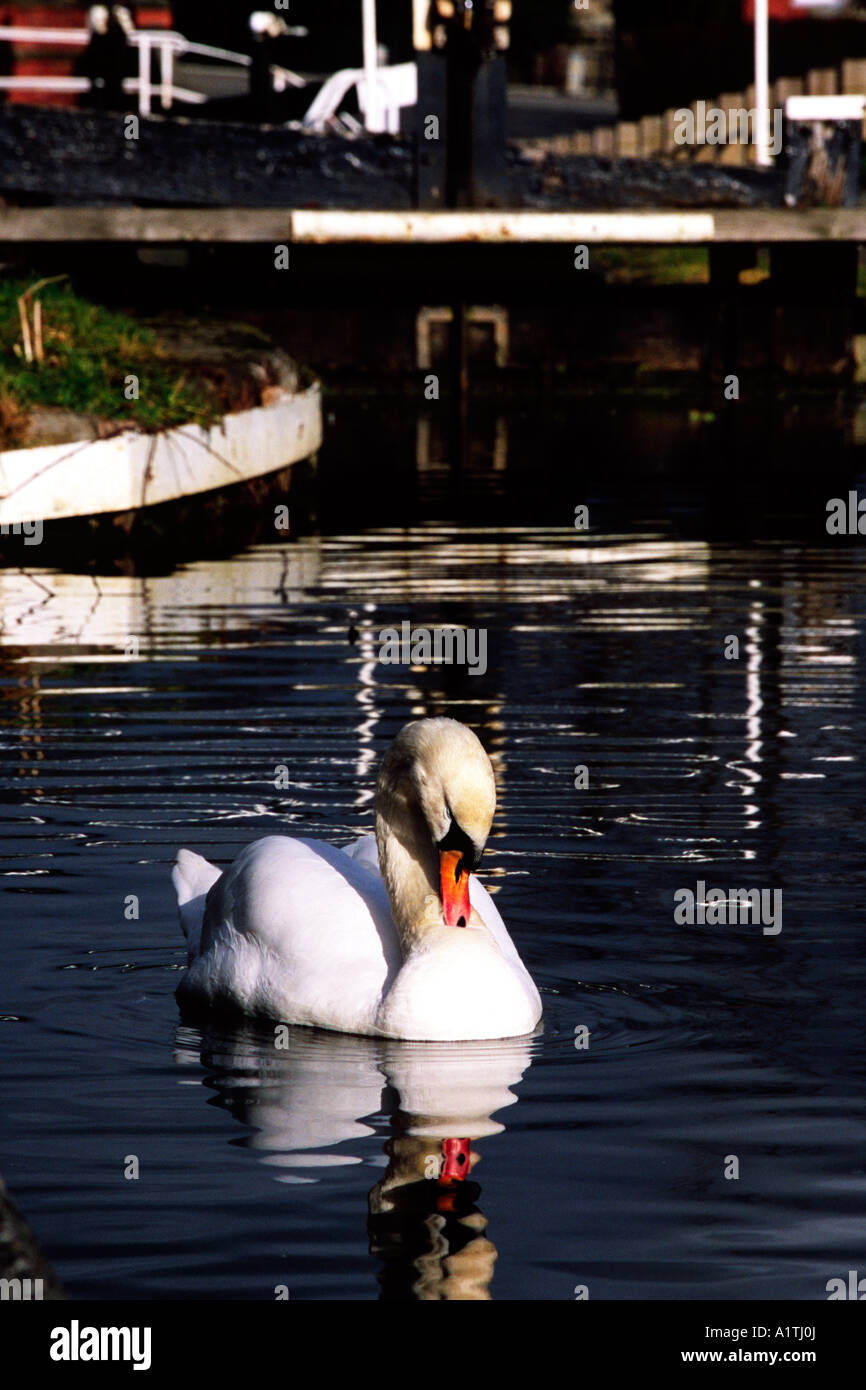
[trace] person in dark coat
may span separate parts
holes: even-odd
[[[284,50],[287,27],[281,18],[266,11],[255,11],[250,16],[250,54],[252,62],[250,73],[250,95],[253,117],[257,123],[278,124],[282,118],[283,101],[281,92],[276,89],[273,69],[279,65]]]
[[[84,104],[103,110],[120,111],[127,109],[128,103],[123,85],[125,79],[131,72],[131,47],[129,40],[131,21],[124,7],[100,5],[93,5],[88,16],[90,38],[80,69],[92,86]]]

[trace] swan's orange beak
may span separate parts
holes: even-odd
[[[444,920],[451,927],[464,927],[468,925],[471,908],[469,894],[469,872],[464,863],[462,851],[441,851],[440,856],[440,881]]]

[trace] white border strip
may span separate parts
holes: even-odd
[[[306,390],[267,406],[228,414],[208,429],[192,423],[153,434],[125,431],[111,438],[1,452],[0,457],[0,525],[127,511],[225,487],[260,476],[305,459],[319,450],[322,439],[321,389],[318,383]]]
[[[492,244],[587,242],[620,244],[634,242],[671,244],[712,242],[716,235],[714,214],[703,212],[666,212],[554,213],[532,212],[437,212],[295,210],[291,217],[292,240],[299,243],[368,243],[391,244],[474,242]]]

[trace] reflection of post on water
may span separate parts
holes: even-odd
[[[505,1126],[495,1115],[516,1103],[515,1087],[532,1061],[532,1044],[526,1038],[456,1044],[403,1042],[330,1033],[299,1027],[248,1023],[220,1033],[179,1029],[175,1060],[184,1066],[183,1082],[203,1085],[209,1100],[215,1090],[222,1108],[255,1130],[244,1142],[283,1184],[326,1182],[328,1169],[382,1161],[369,1150],[379,1128],[372,1117],[385,1113],[391,1130],[383,1146],[388,1168],[367,1194],[370,1252],[382,1263],[378,1276],[384,1299],[487,1299],[497,1253],[478,1203],[481,1192],[476,1171],[481,1158],[475,1142],[502,1133]],[[206,1074],[193,1080],[188,1068],[200,1060]]]
[[[491,1117],[517,1101],[513,1089],[532,1060],[527,1039],[452,1045],[389,1042],[383,1068],[391,1085],[391,1134],[384,1147],[389,1160],[387,1171],[369,1194],[370,1250],[383,1264],[378,1278],[385,1299],[472,1300],[489,1298],[497,1250],[488,1234],[488,1219],[477,1206],[482,1190],[474,1175],[481,1156],[472,1143],[503,1131],[504,1125]]]
[[[459,422],[459,447],[455,447],[456,428],[453,416],[434,411],[419,412],[416,423],[416,466],[419,474],[424,475],[439,473],[446,476],[469,473],[487,479],[491,473],[507,473],[509,461],[509,438],[507,417],[495,414],[492,418],[467,418]]]

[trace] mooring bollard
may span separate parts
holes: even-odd
[[[818,203],[831,206],[855,206],[858,198],[861,136],[866,96],[856,95],[834,96],[795,96],[787,97],[785,105],[784,171],[782,197],[784,204],[790,208]]]
[[[511,0],[415,0],[414,37],[418,67],[417,201],[420,207],[499,207],[507,201],[507,94],[505,56],[510,40]]]

